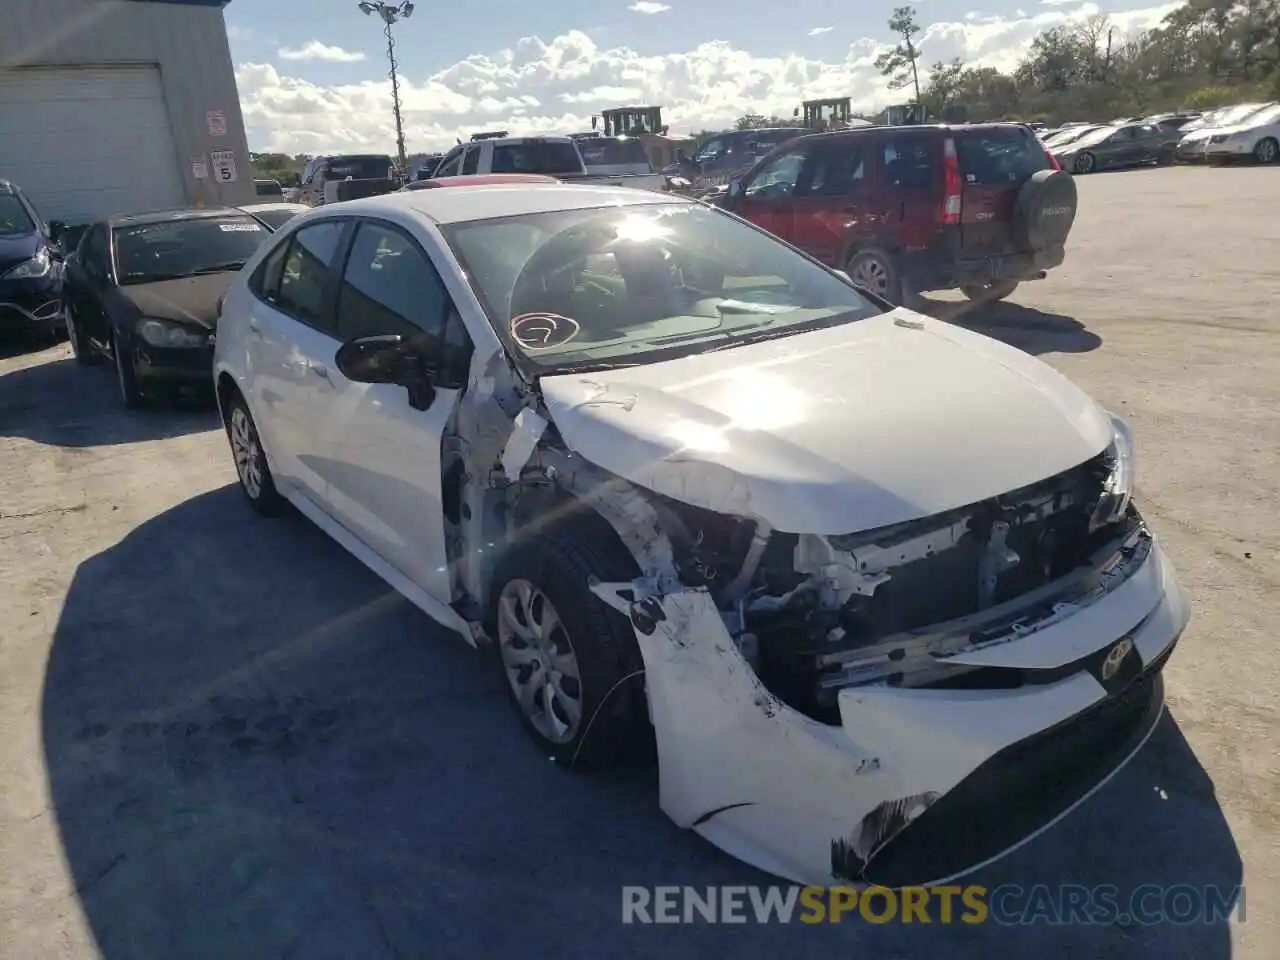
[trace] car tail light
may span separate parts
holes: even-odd
[[[1063,170],[1061,164],[1053,153],[1046,149],[1045,152],[1047,159],[1050,165],[1050,169],[1057,170]]]
[[[942,224],[959,224],[961,220],[962,186],[957,153],[954,140],[948,137],[944,145],[944,194],[941,218]]]

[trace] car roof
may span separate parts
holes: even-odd
[[[574,143],[571,137],[555,135],[536,135],[532,136],[513,136],[497,138],[488,138],[457,145],[462,147],[471,146],[480,143],[489,143],[495,145],[505,145],[548,142],[553,143]]]
[[[269,201],[238,206],[237,210],[251,213],[275,210],[296,210],[300,212],[311,209],[308,205],[299,203],[283,201]]]
[[[133,215],[119,216],[105,219],[109,226],[116,228],[129,226],[150,225],[167,222],[175,222],[224,216],[243,216],[245,211],[230,207],[219,207],[215,208],[197,208],[162,211]]]
[[[484,184],[461,187],[398,192],[341,203],[341,213],[379,215],[390,209],[411,211],[441,225],[495,218],[611,206],[636,206],[672,203],[690,204],[695,201],[635,188],[521,181],[507,184]]]

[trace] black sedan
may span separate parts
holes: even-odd
[[[66,296],[66,326],[73,353],[80,364],[91,365],[104,358],[112,360],[125,406],[136,407],[160,393],[202,395],[209,391],[214,340],[220,298],[237,272],[271,232],[255,218],[235,209],[204,209],[147,214],[92,223],[84,232],[75,253],[67,258]]]
[[[45,225],[35,209],[15,184],[0,179],[0,330],[9,333],[50,335],[60,333],[63,323],[62,295],[63,273],[62,255],[54,239],[60,226],[57,222]]]

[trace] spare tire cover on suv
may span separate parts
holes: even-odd
[[[1060,170],[1040,170],[1024,183],[1016,199],[1013,220],[1014,235],[1019,248],[1031,252],[1038,252],[1063,246],[1074,222],[1077,209],[1077,192],[1074,178],[1067,172]]]

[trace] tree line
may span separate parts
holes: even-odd
[[[1137,34],[1124,34],[1105,13],[1052,27],[1034,39],[1026,56],[1012,73],[966,64],[961,59],[929,61],[914,7],[897,7],[887,22],[898,42],[875,62],[891,89],[902,91],[902,99],[923,105],[926,118],[954,122],[1002,120],[1056,124],[1073,120],[1098,120],[1176,110],[1202,110],[1238,102],[1280,99],[1280,0],[1192,0],[1167,14],[1157,27]],[[792,125],[795,120],[748,115],[738,120],[736,129],[768,125]],[[883,112],[863,118],[882,123]]]

